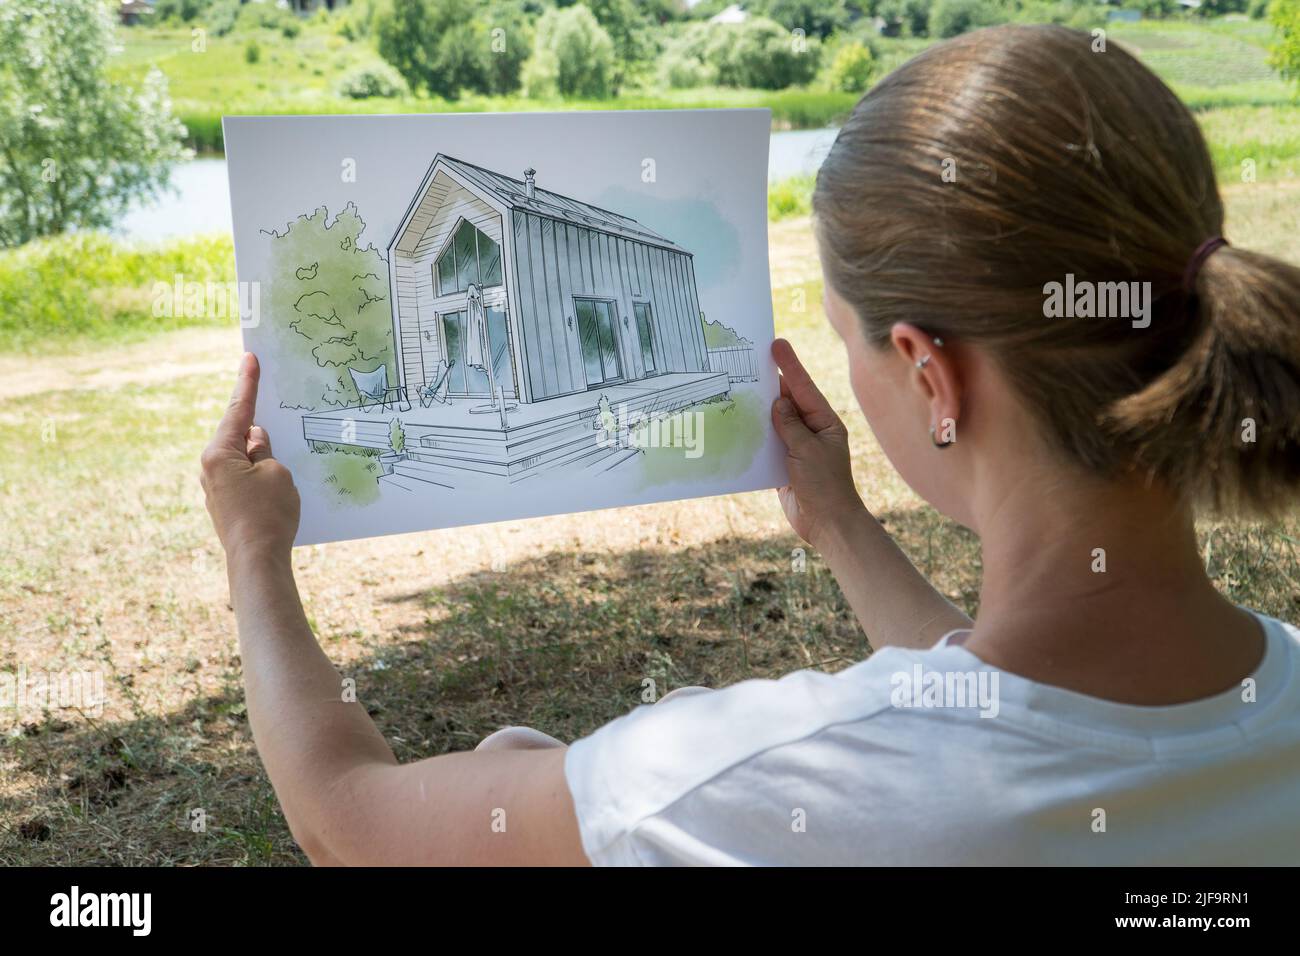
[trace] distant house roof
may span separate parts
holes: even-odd
[[[740,4],[731,4],[720,12],[709,18],[708,22],[714,24],[733,24],[745,22],[749,17],[749,15]]]
[[[526,182],[440,153],[436,156],[412,206],[416,207],[426,190],[434,172],[440,163],[490,195],[506,207],[539,215],[591,229],[636,240],[687,254],[691,254],[670,240],[629,217],[534,185],[533,198],[529,197]],[[404,220],[394,241],[404,232],[407,224]]]

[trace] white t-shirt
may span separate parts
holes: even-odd
[[[1265,658],[1244,687],[1181,706],[1145,707],[1113,703],[997,671],[946,637],[928,651],[887,648],[835,675],[807,671],[643,706],[570,746],[565,767],[585,850],[592,863],[623,865],[724,864],[856,865],[861,864],[1300,864],[1300,630],[1261,615],[1267,638]]]

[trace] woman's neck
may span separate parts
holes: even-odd
[[[1104,483],[1026,475],[1024,490],[1003,483],[996,498],[983,503],[979,526],[983,547],[984,577],[976,623],[965,647],[991,664],[1026,677],[1102,698],[1142,705],[1169,705],[1203,698],[1233,687],[1256,668],[1263,654],[1263,635],[1256,621],[1223,598],[1208,581],[1198,549],[1191,512],[1161,491],[1134,483]]]

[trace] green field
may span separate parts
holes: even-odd
[[[292,39],[273,30],[252,30],[220,37],[208,35],[204,51],[194,53],[189,29],[140,28],[123,31],[124,46],[111,71],[115,78],[136,83],[155,66],[167,76],[176,113],[188,127],[190,144],[201,152],[221,151],[221,116],[228,114],[413,113],[509,111],[763,107],[771,109],[776,128],[815,128],[831,124],[846,114],[858,97],[852,94],[819,89],[749,90],[716,87],[684,90],[628,90],[615,98],[598,100],[532,99],[521,95],[499,96],[465,95],[453,100],[435,97],[413,97],[354,99],[337,95],[338,80],[356,67],[382,62],[370,44],[349,40],[319,25],[310,25]],[[256,62],[247,62],[250,43],[259,49]]]

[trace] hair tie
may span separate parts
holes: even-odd
[[[1205,261],[1220,247],[1229,245],[1228,241],[1220,235],[1208,239],[1201,243],[1191,256],[1187,264],[1183,277],[1182,286],[1184,291],[1189,294],[1193,293],[1196,278]]]

